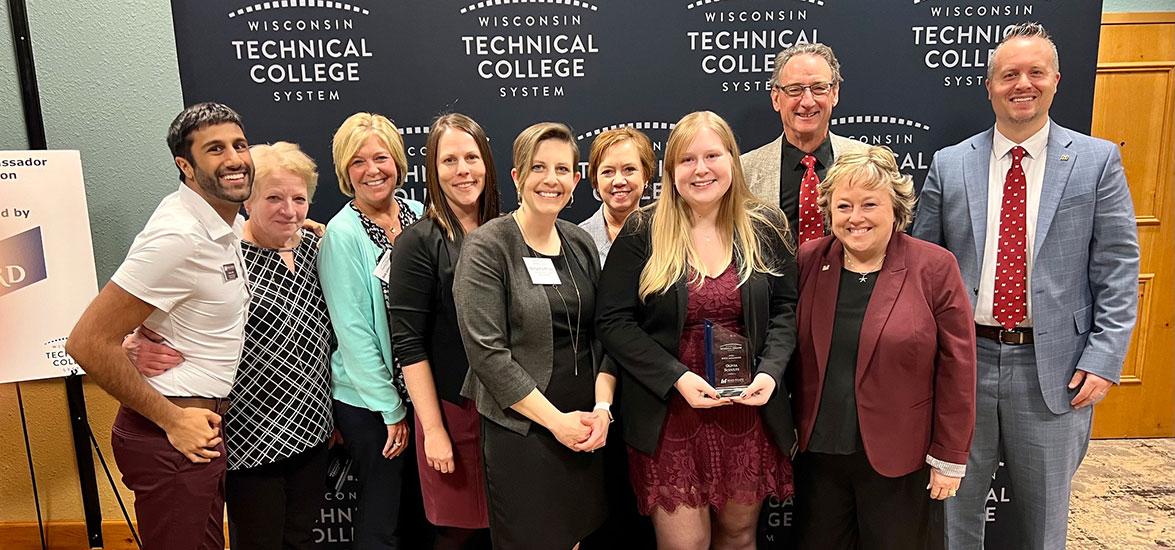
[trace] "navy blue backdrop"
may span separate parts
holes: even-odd
[[[487,130],[497,159],[504,209],[517,204],[509,179],[510,149],[515,134],[542,119],[566,122],[577,132],[585,161],[592,137],[602,129],[629,123],[647,131],[659,155],[673,123],[691,110],[716,110],[732,124],[744,152],[776,138],[782,130],[778,115],[771,110],[768,85],[774,53],[797,42],[825,42],[837,52],[845,79],[832,120],[834,133],[891,147],[920,187],[934,151],[984,129],[994,121],[983,84],[988,56],[1008,25],[1027,20],[1043,22],[1058,44],[1063,80],[1051,113],[1060,124],[1086,133],[1090,127],[1101,1],[1021,0],[994,3],[977,0],[587,0],[275,0],[252,3],[242,0],[171,0],[185,105],[215,99],[242,112],[251,142],[296,141],[320,164],[321,181],[310,215],[325,222],[346,202],[335,186],[329,143],[337,124],[357,110],[387,114],[403,132],[408,151],[407,197],[423,199],[426,130],[436,115],[454,110],[474,117]],[[993,547],[1013,547],[1016,536],[1006,485],[998,478],[989,501]],[[323,516],[323,542],[347,544],[347,491],[339,491]],[[776,547],[791,517],[789,503],[765,506],[761,547]],[[580,185],[565,217],[578,222],[599,208],[590,185]],[[661,188],[653,184],[647,193],[651,199]]]

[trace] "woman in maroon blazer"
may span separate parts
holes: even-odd
[[[818,188],[818,202],[832,235],[804,243],[799,250],[798,361],[794,399],[800,453],[795,463],[797,541],[799,548],[924,548],[930,540],[941,542],[942,532],[931,533],[931,501],[953,497],[965,470],[975,420],[975,338],[970,303],[954,257],[944,249],[901,233],[911,220],[915,198],[911,179],[899,172],[892,151],[883,147],[870,147],[863,152],[841,154]]]

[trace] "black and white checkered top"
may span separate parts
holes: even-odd
[[[301,242],[293,250],[296,271],[291,272],[276,249],[262,248],[242,240],[242,248],[252,294],[241,361],[230,396],[231,407],[224,420],[228,468],[234,470],[256,467],[295,455],[325,441],[332,433],[330,374],[331,326],[317,271],[318,238],[303,229]]]

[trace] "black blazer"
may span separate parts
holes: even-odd
[[[429,361],[438,395],[442,399],[459,405],[462,400],[460,391],[468,370],[468,362],[457,325],[457,316],[452,292],[454,271],[461,249],[461,236],[454,242],[449,240],[442,229],[433,220],[425,218],[407,228],[397,240],[389,277],[390,327],[394,355],[402,365],[410,365],[423,360]]]
[[[651,253],[650,226],[652,208],[632,213],[613,244],[600,281],[597,297],[597,334],[607,355],[620,368],[621,388],[618,410],[625,442],[646,454],[653,454],[657,447],[674,383],[689,369],[676,358],[687,310],[688,292],[686,279],[679,280],[669,292],[652,296],[642,304],[638,294],[640,274]],[[790,452],[796,440],[789,398],[783,375],[796,344],[796,320],[797,282],[795,257],[771,227],[757,227],[761,238],[767,239],[782,276],[755,273],[740,287],[745,328],[756,357],[756,371],[770,374],[778,385],[772,397],[761,409],[768,431],[783,452]]]

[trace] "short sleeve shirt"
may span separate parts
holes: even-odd
[[[243,221],[239,214],[232,226],[228,225],[200,195],[185,185],[181,185],[178,191],[165,197],[134,241],[125,260],[111,279],[113,283],[156,308],[143,324],[163,337],[169,345],[184,355],[184,362],[162,374],[146,380],[151,386],[165,396],[227,397],[232,387],[241,353],[249,296],[240,242]]]

